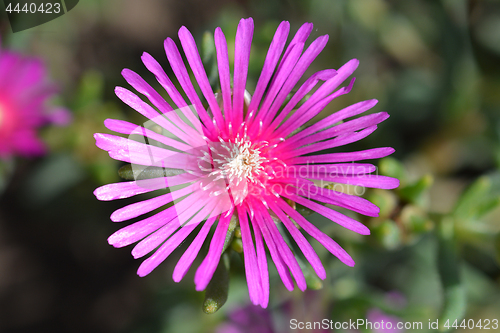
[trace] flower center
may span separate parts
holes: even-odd
[[[213,170],[210,175],[217,175],[217,179],[227,179],[230,184],[237,185],[244,181],[248,181],[254,183],[258,182],[258,178],[263,172],[264,168],[263,163],[267,162],[267,158],[261,155],[261,146],[244,139],[236,139],[235,142],[221,142],[211,147],[213,166]]]
[[[209,143],[209,150],[203,152],[203,156],[200,156],[198,165],[202,173],[206,173],[206,178],[201,182],[200,186],[203,190],[208,191],[209,195],[213,197],[218,197],[222,200],[229,200],[228,194],[232,198],[234,204],[240,204],[253,188],[264,188],[263,182],[270,177],[266,177],[265,166],[269,161],[262,149],[267,146],[267,142],[251,142],[246,136],[244,139],[238,138],[234,141],[224,141],[221,137],[218,142],[213,142]]]
[[[228,178],[232,180],[237,179],[237,183],[245,179],[252,182],[256,182],[256,177],[262,172],[263,168],[262,163],[268,159],[260,155],[261,153],[260,149],[248,141],[237,141],[232,144],[226,144],[225,146],[229,153],[222,159],[226,161],[222,163],[220,167],[221,172]]]

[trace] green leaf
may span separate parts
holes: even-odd
[[[454,210],[455,216],[463,220],[471,220],[480,218],[500,204],[500,197],[498,194],[498,189],[495,188],[496,183],[494,178],[489,176],[482,176],[476,180],[473,184],[468,187],[461,196]]]
[[[310,215],[315,212],[314,211],[302,205],[298,204],[296,204],[296,211],[300,213],[302,216],[306,216]]]
[[[302,259],[295,255],[295,257],[304,275],[306,282],[308,288],[312,290],[319,290],[323,288],[323,284],[322,280],[318,277],[312,268],[304,263]]]
[[[203,305],[203,311],[208,314],[212,314],[218,311],[225,303],[227,301],[229,289],[229,268],[230,262],[228,253],[223,253],[217,269],[214,274],[211,280],[206,289],[205,295],[205,299]]]
[[[461,218],[473,218],[475,210],[483,198],[488,192],[490,190],[491,184],[490,180],[485,176],[479,178],[464,191],[459,200],[455,208],[454,213]]]
[[[424,210],[414,205],[409,204],[404,207],[401,212],[400,217],[401,222],[404,224],[406,230],[412,233],[423,233],[431,230],[435,227],[433,221],[429,218]]]
[[[104,79],[103,74],[94,70],[90,70],[85,72],[85,73],[81,80],[75,100],[73,108],[76,109],[86,108],[86,107],[102,100],[104,89]]]
[[[476,209],[476,218],[479,218],[485,215],[500,205],[500,196],[492,198],[490,198],[485,200],[484,202],[480,203]]]
[[[470,220],[465,223],[457,218],[457,222],[455,230],[455,235],[457,240],[462,244],[468,244],[480,249],[485,252],[491,252],[494,247],[495,237],[497,232],[497,228],[486,222],[478,220]]]
[[[400,229],[397,225],[393,220],[388,219],[384,221],[380,224],[372,228],[374,236],[383,247],[389,250],[392,250],[397,248],[401,245],[402,241],[402,234]]]
[[[401,184],[405,184],[407,178],[406,171],[402,163],[395,159],[390,157],[387,157],[382,159],[379,163],[379,170],[381,174],[387,176],[396,178],[400,180]]]
[[[232,240],[235,233],[236,227],[240,226],[239,225],[239,221],[238,218],[236,214],[233,214],[231,218],[230,223],[228,227],[228,231],[226,235],[225,241],[224,243],[222,252],[226,251],[227,247],[230,245]]]
[[[422,203],[423,194],[431,187],[434,181],[433,176],[429,174],[425,175],[416,182],[410,185],[404,186],[406,187],[401,188],[399,192],[401,197],[409,202],[419,205],[423,204]]]
[[[386,190],[375,189],[369,196],[368,200],[377,206],[380,210],[379,217],[382,218],[387,218],[393,213],[397,206],[398,200],[394,192]]]
[[[460,270],[461,265],[457,249],[454,232],[454,225],[455,221],[451,218],[447,217],[442,219],[439,224],[438,237],[438,269],[444,293],[444,303],[440,318],[440,332],[449,330],[443,326],[446,321],[452,322],[456,320],[460,320],[464,317],[466,308],[466,300],[465,287],[461,281]]]
[[[202,57],[202,61],[205,63],[209,62],[211,59],[216,57],[216,52],[213,34],[208,31],[205,31],[202,38],[201,51]]]
[[[215,45],[212,33],[206,31],[203,36],[202,40],[201,49],[202,61],[207,72],[207,75],[211,86],[214,91],[216,90],[219,81],[218,70]]]
[[[240,238],[234,238],[231,244],[231,248],[236,252],[241,254],[243,252],[243,248],[242,241]]]

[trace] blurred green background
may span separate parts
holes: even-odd
[[[135,199],[99,203],[91,192],[103,184],[119,181],[117,170],[121,165],[94,146],[93,132],[107,132],[102,123],[108,117],[140,123],[145,120],[114,97],[114,86],[128,86],[119,74],[124,67],[137,72],[156,88],[161,88],[139,60],[143,51],[149,52],[171,74],[163,49],[163,40],[168,36],[177,41],[177,30],[184,24],[201,44],[203,33],[221,26],[231,46],[240,17],[254,17],[255,29],[247,88],[253,92],[268,46],[280,21],[289,20],[292,33],[304,22],[315,23],[309,40],[328,33],[329,43],[304,77],[325,68],[337,68],[353,57],[360,60],[353,91],[329,104],[320,118],[360,100],[376,98],[379,102],[372,112],[387,111],[391,116],[373,135],[347,148],[353,150],[392,145],[397,153],[379,163],[379,172],[402,179],[398,191],[368,191],[365,196],[381,207],[381,217],[373,219],[357,216],[373,230],[371,236],[360,236],[333,226],[331,222],[315,214],[308,218],[347,249],[357,263],[353,269],[344,265],[313,241],[329,275],[320,290],[288,292],[271,269],[271,300],[266,319],[254,319],[270,326],[270,332],[287,332],[290,317],[300,321],[328,319],[341,321],[366,317],[369,310],[377,308],[404,321],[422,321],[426,333],[429,320],[444,319],[500,319],[500,173],[500,10],[499,1],[461,0],[278,0],[238,1],[84,0],[65,15],[43,25],[13,34],[1,3],[0,29],[3,47],[44,58],[53,78],[61,87],[60,103],[72,110],[74,122],[66,128],[45,128],[41,133],[52,152],[36,160],[16,160],[11,176],[5,177],[0,205],[0,332],[222,332],[222,322],[231,323],[231,312],[249,303],[242,262],[233,259],[228,303],[213,316],[202,313],[203,293],[194,292],[193,268],[179,285],[171,281],[172,270],[186,243],[149,276],[140,279],[135,273],[140,261],[133,261],[129,248],[114,250],[105,239],[120,227],[109,220],[110,213]],[[397,293],[400,303],[389,299]],[[484,331],[477,327],[460,331]],[[5,164],[1,172],[9,174]],[[319,288],[318,280],[310,285]]]

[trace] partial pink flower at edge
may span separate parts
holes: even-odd
[[[8,158],[15,156],[31,157],[42,155],[47,151],[45,145],[38,136],[38,129],[43,126],[52,123],[64,125],[71,121],[71,114],[65,108],[52,108],[47,105],[48,100],[56,94],[57,90],[54,85],[49,83],[45,66],[40,59],[23,55],[13,51],[2,49],[0,39],[0,158]]]

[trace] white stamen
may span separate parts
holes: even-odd
[[[209,172],[209,176],[213,185],[224,179],[225,183],[222,188],[220,182],[215,189],[208,184],[202,187],[203,191],[209,189],[211,197],[220,195],[225,192],[231,191],[232,196],[236,203],[240,202],[247,196],[249,191],[247,182],[260,187],[265,187],[262,182],[271,177],[265,172],[265,164],[270,160],[263,155],[262,150],[268,146],[268,142],[251,142],[247,135],[242,138],[236,138],[226,142],[219,137],[219,142],[212,142],[208,151],[213,153],[211,155],[204,151],[199,157],[198,164],[201,171]],[[206,162],[210,157],[210,162],[207,166]]]
[[[260,148],[256,148],[251,142],[242,139],[240,140],[236,139],[235,143],[226,143],[221,146],[229,152],[220,158],[224,161],[217,166],[220,172],[225,175],[228,179],[238,181],[238,183],[246,179],[251,182],[255,182],[256,178],[264,168],[261,164],[268,160],[264,157],[260,156],[261,153]]]

